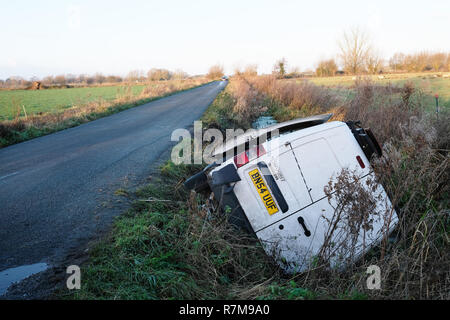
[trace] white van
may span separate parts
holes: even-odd
[[[369,160],[373,154],[381,155],[381,150],[370,130],[361,128],[357,122],[328,121],[332,115],[328,114],[293,120],[273,125],[262,130],[247,133],[215,149],[213,155],[217,162],[186,181],[184,186],[199,192],[210,189],[221,203],[222,207],[232,223],[255,233],[263,245],[266,253],[274,257],[278,264],[287,272],[301,272],[311,267],[324,242],[330,220],[335,212],[333,198],[329,199],[323,189],[345,169],[356,173],[363,185],[366,179],[373,178]],[[377,184],[376,190],[371,190],[377,200],[372,228],[364,233],[364,238],[358,238],[356,258],[363,254],[379,242],[384,234],[392,229],[397,222],[397,216],[382,186]],[[388,224],[383,213],[390,213]],[[336,261],[329,261],[335,265],[339,263],[336,256]]]

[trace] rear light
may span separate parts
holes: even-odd
[[[234,159],[235,165],[236,163],[237,168],[239,168],[244,165],[248,163],[249,161],[248,157],[247,152],[244,152],[240,154],[235,156]]]
[[[365,165],[361,157],[359,156],[360,155],[356,156],[356,158],[358,162],[362,169],[363,168],[364,170],[365,166]]]
[[[239,168],[248,163],[256,158],[258,158],[263,155],[267,153],[262,145],[259,145],[255,147],[237,155],[234,158],[234,162],[237,168]]]

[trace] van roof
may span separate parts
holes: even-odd
[[[226,153],[229,149],[236,148],[241,145],[265,135],[269,137],[271,132],[277,130],[280,135],[283,133],[301,130],[307,128],[322,124],[328,121],[333,115],[332,113],[329,114],[317,115],[303,118],[299,118],[284,122],[275,124],[267,127],[266,128],[249,130],[243,134],[238,136],[233,139],[228,140],[223,144],[215,148],[212,155],[215,156]]]

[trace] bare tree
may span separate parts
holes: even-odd
[[[236,65],[234,69],[234,74],[238,76],[250,77],[257,76],[258,72],[257,73],[258,66],[255,64],[250,64],[243,68],[239,65]]]
[[[130,82],[136,82],[141,78],[142,72],[138,70],[133,70],[128,73],[126,77],[126,80]]]
[[[285,76],[286,72],[287,64],[287,62],[285,58],[282,58],[276,62],[273,68],[273,69],[272,73],[276,75],[281,78]]]
[[[289,71],[285,76],[287,78],[297,78],[301,77],[301,71],[300,67],[296,66],[292,66]]]
[[[442,52],[438,52],[433,54],[430,56],[430,63],[434,71],[440,71],[440,70],[445,68],[446,58],[447,60],[447,54],[446,54]]]
[[[152,69],[148,71],[147,75],[149,80],[152,81],[160,81],[167,80],[171,79],[172,75],[172,73],[168,70],[164,69],[160,69],[152,68]]]
[[[106,77],[101,73],[96,73],[94,76],[95,82],[98,84],[102,84],[104,81],[105,83]]]
[[[413,60],[415,65],[413,69],[413,71],[420,72],[425,71],[429,71],[431,68],[431,66],[428,66],[429,54],[426,52],[421,52],[417,54],[416,54]]]
[[[365,71],[365,65],[369,54],[371,49],[368,37],[366,33],[362,31],[358,28],[353,28],[347,32],[344,32],[342,40],[338,42],[340,50],[340,57],[344,70],[345,71],[352,74],[358,74]]]
[[[184,71],[180,69],[175,70],[172,74],[172,78],[175,79],[180,80],[185,79],[189,77],[188,73],[187,73]]]
[[[76,81],[76,77],[78,77],[74,74],[67,74],[66,77],[66,83],[70,83],[68,84],[75,83]],[[32,80],[34,81],[38,81],[38,79],[34,79],[36,80]]]
[[[55,76],[54,80],[54,84],[60,85],[64,85],[66,84],[66,80],[65,75],[58,75],[56,76]]]
[[[110,75],[106,77],[105,81],[109,83],[115,83],[122,82],[122,78],[120,76]]]
[[[211,66],[208,72],[207,77],[210,79],[217,79],[223,76],[224,75],[224,71],[222,66],[218,64],[216,65]]]
[[[404,67],[405,58],[405,54],[401,53],[396,53],[390,58],[389,62],[389,66],[394,72],[404,70],[405,66]]]
[[[376,74],[382,71],[383,67],[383,60],[378,53],[377,53],[373,50],[369,50],[368,54],[367,55],[365,63],[366,67],[368,73],[372,74]]]
[[[257,76],[258,72],[257,73],[258,66],[255,64],[250,64],[246,66],[243,72],[244,76],[248,77]]]
[[[320,77],[327,76],[334,76],[336,73],[338,69],[337,65],[334,59],[331,59],[327,60],[323,60],[318,63],[316,70],[316,75]]]

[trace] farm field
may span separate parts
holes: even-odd
[[[0,121],[5,120],[10,120],[16,117],[17,115],[24,116],[23,106],[28,115],[43,113],[55,113],[71,107],[85,104],[102,99],[106,101],[110,101],[114,100],[119,96],[130,93],[134,96],[138,96],[146,85],[136,85],[132,86],[112,86],[94,87],[72,88],[37,90],[16,90],[0,91]]]
[[[443,73],[436,77],[437,73],[410,73],[408,74],[387,74],[380,76],[370,76],[364,77],[369,79],[376,84],[385,85],[390,84],[398,86],[402,86],[407,82],[412,82],[416,88],[421,89],[426,96],[425,101],[427,107],[434,110],[435,104],[435,100],[434,95],[438,93],[441,107],[450,108],[450,78],[446,77],[442,77]],[[320,77],[308,79],[308,80],[317,85],[336,88],[340,89],[349,87],[354,85],[355,81],[355,76],[338,76],[336,77]],[[340,95],[345,96],[347,91],[338,90]]]

